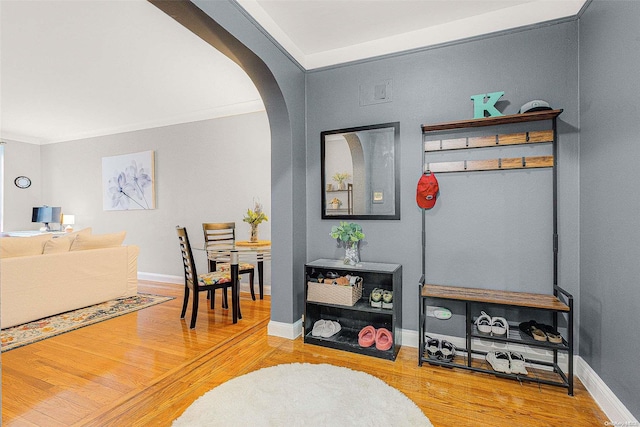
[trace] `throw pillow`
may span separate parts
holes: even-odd
[[[5,258],[25,256],[42,255],[45,242],[51,239],[51,235],[46,234],[27,237],[6,237],[0,238],[0,258]]]
[[[69,251],[73,240],[65,236],[66,237],[60,237],[51,239],[44,243],[43,255],[44,254],[61,253]]]
[[[81,234],[90,235],[92,230],[91,228],[86,228],[75,232],[69,233],[65,235],[53,238],[47,241],[44,246],[43,254],[62,253],[70,251],[70,247],[77,236]]]
[[[82,234],[78,234],[71,244],[70,251],[75,251],[93,249],[97,249],[121,246],[126,236],[126,231],[121,232],[101,235]]]
[[[88,227],[83,229],[69,233],[65,234],[64,237],[70,239],[70,241],[73,241],[77,235],[82,234],[91,234],[92,232],[92,227]]]

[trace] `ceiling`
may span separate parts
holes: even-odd
[[[307,70],[403,51],[431,46],[577,15],[586,1],[582,0],[235,0]]]
[[[264,110],[258,91],[247,76],[237,65],[145,0],[112,1],[108,0],[0,0],[0,136],[2,140],[43,144],[67,141]],[[392,53],[435,45],[576,15],[586,0],[346,0],[236,0],[302,67],[309,70]]]

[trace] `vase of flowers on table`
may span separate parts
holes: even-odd
[[[264,221],[268,221],[268,217],[263,211],[262,204],[254,200],[254,209],[248,209],[246,214],[243,219],[243,221],[249,223],[251,228],[250,233],[250,242],[254,242],[254,243],[258,241],[258,225]]]

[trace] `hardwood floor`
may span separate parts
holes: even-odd
[[[268,336],[266,332],[270,314],[270,299],[252,301],[247,293],[241,296],[243,319],[234,326],[230,320],[231,314],[217,305],[213,311],[201,302],[196,330],[189,330],[186,322],[179,319],[182,297],[182,286],[141,281],[139,291],[174,296],[174,300],[7,352],[2,354],[2,424],[8,426],[167,426],[203,393],[232,378],[264,367],[293,362],[327,363],[367,372],[380,378],[403,392],[421,408],[435,426],[604,426],[607,419],[580,382],[576,380],[575,397],[567,396],[565,389],[500,379],[492,376],[453,369],[417,365],[417,349],[403,346],[395,362],[304,344],[301,338],[290,340]],[[366,389],[357,397],[363,405],[374,404],[366,401]]]

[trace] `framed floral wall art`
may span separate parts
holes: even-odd
[[[154,151],[141,152],[107,157],[102,157],[103,210],[128,210],[155,209],[155,192]]]

